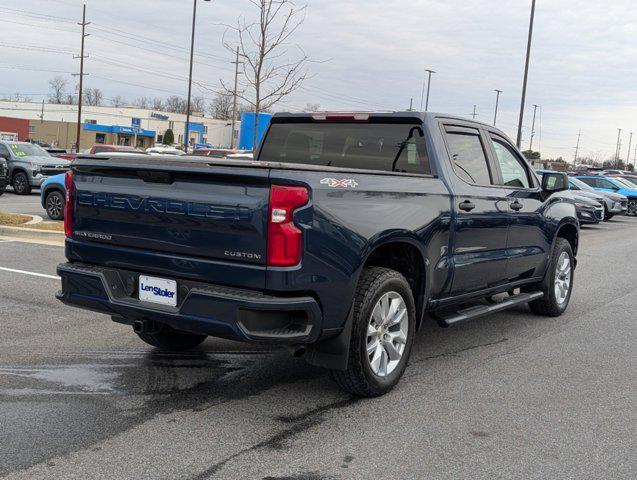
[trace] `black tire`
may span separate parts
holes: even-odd
[[[548,265],[547,271],[543,280],[538,287],[545,294],[542,298],[530,302],[529,305],[533,313],[540,315],[554,317],[560,316],[566,309],[570,300],[571,295],[574,282],[574,255],[570,244],[566,239],[558,237]],[[556,276],[556,270],[558,267],[558,260],[565,252],[570,262],[570,283],[566,297],[564,301],[560,302],[556,296],[555,288]]]
[[[164,325],[158,331],[150,333],[137,333],[140,339],[146,343],[163,351],[172,352],[186,351],[194,348],[201,344],[207,337],[206,335],[196,334],[176,330]]]
[[[356,289],[353,307],[353,320],[347,370],[333,370],[331,373],[334,380],[342,389],[354,395],[364,397],[376,397],[384,394],[393,388],[401,378],[408,362],[411,351],[416,328],[415,315],[415,306],[412,292],[409,284],[401,274],[391,269],[378,267],[370,267],[363,270]],[[407,316],[407,333],[402,354],[398,363],[386,376],[379,376],[373,372],[370,362],[370,356],[367,352],[368,326],[375,306],[382,296],[390,292],[398,293],[405,303]]]
[[[20,195],[27,195],[31,193],[31,186],[28,179],[27,175],[23,172],[17,172],[12,179],[12,186],[15,194]]]
[[[48,215],[51,220],[63,220],[64,216],[65,198],[62,192],[56,190],[47,194],[45,201],[45,209]]]
[[[637,215],[637,200],[629,200],[627,210],[626,215]]]
[[[611,219],[614,215],[615,214],[610,213],[608,208],[606,204],[604,202],[604,221],[607,221]]]

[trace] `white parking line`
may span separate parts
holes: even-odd
[[[15,273],[17,273],[51,279],[58,280],[61,278],[58,276],[50,275],[34,272],[25,271],[21,270],[8,268],[4,267],[0,267],[0,270]]]

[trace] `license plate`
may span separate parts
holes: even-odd
[[[172,306],[176,306],[177,302],[177,286],[176,281],[172,280],[146,276],[139,276],[139,299],[143,301]]]

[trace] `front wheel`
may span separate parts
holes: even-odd
[[[12,181],[12,185],[14,192],[18,195],[27,195],[31,193],[31,187],[27,175],[23,172],[17,172],[13,177]]]
[[[548,268],[544,278],[540,285],[540,289],[545,294],[542,298],[533,301],[528,304],[534,313],[541,315],[554,317],[559,316],[566,310],[571,296],[574,276],[574,257],[570,243],[566,240],[562,238],[557,238],[555,246],[549,262]]]
[[[332,370],[332,376],[337,384],[344,390],[357,396],[368,397],[380,396],[393,388],[403,375],[410,355],[415,333],[415,306],[412,292],[409,284],[401,274],[388,268],[371,267],[363,270],[357,286],[353,308],[353,320],[347,370]]]
[[[192,349],[201,344],[207,337],[206,335],[195,334],[176,330],[164,325],[159,330],[151,333],[137,333],[140,339],[146,343],[163,351],[172,352],[184,351]]]
[[[46,212],[50,219],[55,220],[62,220],[64,216],[65,199],[63,194],[58,191],[52,191],[46,196],[45,203]]]
[[[630,200],[628,203],[627,211],[626,214],[629,215],[637,215],[637,200]]]

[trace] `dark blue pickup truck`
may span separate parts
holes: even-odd
[[[564,173],[546,173],[540,183],[510,139],[492,126],[440,114],[406,112],[387,114],[278,114],[273,117],[254,161],[185,157],[76,158],[66,179],[66,255],[68,262],[57,267],[63,286],[57,297],[64,303],[110,315],[114,321],[130,325],[142,340],[160,349],[179,350],[197,347],[208,336],[285,345],[314,364],[331,369],[336,382],[347,391],[363,396],[381,395],[397,384],[407,364],[415,334],[425,318],[434,318],[443,327],[527,302],[538,315],[562,315],[571,295],[579,232],[573,201],[556,193],[569,187]]]

